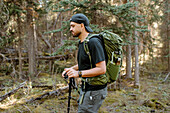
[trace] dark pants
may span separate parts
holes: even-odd
[[[97,113],[98,111],[98,110],[102,104],[103,100],[106,98],[107,92],[107,87],[104,88],[104,89],[93,91],[87,91],[85,92],[81,91],[80,94],[79,100],[78,113]],[[82,100],[80,103],[81,98]]]

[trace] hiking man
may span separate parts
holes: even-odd
[[[78,77],[82,78],[82,82],[79,100],[78,99],[79,104],[78,109],[78,113],[97,113],[101,105],[107,94],[107,82],[103,83],[104,82],[100,83],[100,79],[101,81],[105,80],[107,78],[100,75],[105,75],[106,69],[106,63],[104,51],[103,47],[102,42],[98,37],[94,37],[89,40],[88,45],[91,57],[90,59],[88,55],[85,51],[84,45],[85,41],[85,40],[90,34],[90,33],[94,31],[89,27],[89,21],[87,17],[83,14],[80,13],[73,15],[70,20],[70,30],[73,36],[73,37],[77,37],[80,39],[79,44],[77,61],[78,59],[78,64],[69,68],[65,68],[62,74],[63,78],[66,72],[69,78],[75,77],[73,78],[78,78]]]

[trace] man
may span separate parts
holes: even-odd
[[[101,75],[104,75],[106,71],[106,67],[105,56],[102,44],[102,42],[98,37],[94,37],[90,39],[88,43],[89,50],[91,57],[91,61],[88,56],[84,49],[84,45],[83,44],[85,39],[89,36],[91,32],[93,32],[91,28],[89,26],[89,21],[87,17],[83,14],[79,14],[81,13],[71,16],[73,17],[70,20],[70,30],[73,36],[73,37],[77,37],[80,39],[79,44],[78,54],[77,61],[78,59],[78,64],[69,68],[65,68],[62,74],[63,78],[66,72],[69,78],[75,77],[73,78],[77,78],[80,77],[85,79],[83,80],[82,78],[82,83],[80,95],[79,100],[78,113],[97,113],[101,105],[107,94],[107,83],[98,85],[93,85],[89,84],[86,80],[88,79],[97,77]]]

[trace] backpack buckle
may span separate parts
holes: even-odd
[[[88,82],[88,78],[87,79],[86,77],[85,82]]]

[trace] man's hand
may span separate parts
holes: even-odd
[[[62,77],[66,77],[63,75],[66,73],[65,69],[62,73]]]
[[[72,68],[65,68],[62,74],[63,78],[64,76],[64,74],[67,73],[68,77],[70,78],[74,77],[72,78],[76,78],[79,77],[78,72],[79,71],[77,71]]]

